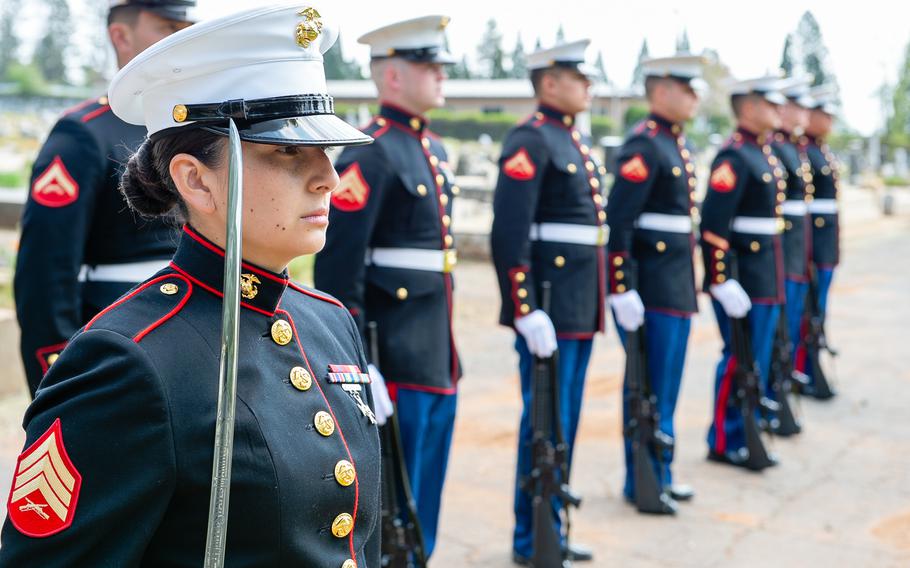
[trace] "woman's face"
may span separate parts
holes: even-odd
[[[339,179],[326,153],[325,148],[308,146],[283,146],[243,142],[243,258],[277,272],[283,269],[293,258],[318,252],[324,247],[328,222],[330,192],[337,186]],[[223,228],[227,225],[228,160],[224,160],[218,176],[223,183],[218,184],[215,214]]]

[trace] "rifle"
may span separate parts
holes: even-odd
[[[776,461],[770,457],[761,438],[764,420],[758,417],[762,415],[778,413],[780,405],[764,396],[761,391],[760,372],[752,351],[746,318],[730,318],[730,322],[733,347],[733,354],[736,359],[736,366],[733,373],[733,395],[729,400],[728,404],[739,409],[743,419],[745,440],[748,457],[743,465],[748,468],[757,471],[775,465]]]
[[[811,368],[814,384],[803,390],[818,400],[826,400],[834,397],[836,393],[831,386],[822,367],[820,356],[822,350],[826,350],[834,358],[839,353],[828,345],[824,327],[824,315],[821,311],[816,267],[810,263],[808,270],[809,274],[809,287],[806,305],[806,316],[807,326],[805,335],[803,339],[805,345],[808,361]]]
[[[570,529],[569,506],[579,507],[581,499],[573,494],[568,486],[569,469],[568,464],[568,448],[563,435],[559,412],[558,389],[558,352],[547,358],[534,357],[532,381],[532,396],[531,423],[533,432],[532,441],[532,467],[529,477],[523,481],[523,488],[529,492],[532,498],[533,516],[533,553],[530,565],[535,568],[568,568],[572,563],[564,557],[561,542],[561,535],[555,524],[553,507],[556,502],[565,519],[564,530],[567,548]],[[551,286],[549,282],[542,282],[542,307],[545,312],[549,311]]]
[[[656,397],[653,393],[648,369],[644,325],[636,331],[626,332],[626,371],[627,401],[630,416],[624,428],[623,436],[631,441],[635,481],[635,503],[638,511],[646,513],[663,514],[676,514],[677,506],[663,489],[663,482],[660,478],[664,453],[668,451],[672,453],[674,446],[674,439],[659,429],[659,416]]]
[[[404,458],[396,409],[387,419],[386,424],[380,427],[382,496],[381,497],[381,566],[392,568],[426,568],[427,564],[422,528],[417,513],[416,502],[413,496]],[[376,322],[368,322],[370,358],[373,365],[379,366],[378,329]]]
[[[792,345],[789,335],[786,314],[782,309],[773,345],[769,381],[780,409],[776,415],[771,417],[769,425],[774,434],[782,436],[790,436],[801,432],[801,424],[794,414],[789,395],[799,395],[797,385],[804,386],[808,384],[808,377],[803,373],[793,368]]]

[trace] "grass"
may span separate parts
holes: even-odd
[[[313,268],[315,255],[308,255],[295,258],[289,265],[288,269],[291,278],[296,281],[308,286],[313,286]]]
[[[5,188],[19,188],[27,185],[27,174],[23,171],[9,171],[5,172],[0,172],[0,187]]]

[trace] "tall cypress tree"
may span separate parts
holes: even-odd
[[[18,55],[19,43],[19,39],[15,32],[15,22],[21,7],[21,0],[6,0],[0,14],[0,81],[6,76],[8,71],[13,64],[19,63]]]
[[[527,64],[527,60],[520,32],[517,37],[516,44],[511,54],[511,61],[512,65],[508,75],[513,78],[527,78],[528,74]]]
[[[34,56],[34,60],[45,79],[52,83],[68,83],[66,57],[70,47],[69,39],[72,34],[73,24],[67,0],[45,0],[49,9],[49,14],[44,36],[37,46]]]
[[[507,78],[507,74],[504,68],[504,52],[502,46],[502,34],[498,29],[495,19],[489,19],[486,25],[486,29],[478,49],[478,57],[479,61],[483,67],[482,76],[486,78],[495,79]]]
[[[641,67],[642,61],[649,57],[649,51],[647,39],[643,39],[635,69],[634,68],[632,79],[632,86],[639,86],[643,85],[643,72]]]

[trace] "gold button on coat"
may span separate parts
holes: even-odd
[[[772,179],[772,175],[769,173],[767,172],[762,175],[762,181],[766,183],[770,182]]]
[[[623,258],[619,256],[615,257],[614,256],[613,262],[614,266],[621,266],[623,263]]]
[[[523,288],[519,288],[516,293],[518,297],[518,298],[522,299],[526,298],[528,294],[527,290]]]
[[[160,290],[162,294],[169,295],[175,295],[178,291],[178,285],[171,283],[165,283],[160,286]]]
[[[452,194],[456,196],[460,194],[460,187],[456,185],[452,185],[451,188],[451,190]]]
[[[446,247],[450,247],[454,244],[454,239],[452,235],[445,235],[444,240],[445,245]]]
[[[525,281],[526,277],[525,273],[521,272],[517,272],[519,273],[516,273],[514,278],[516,282],[520,283]]]
[[[48,365],[52,365],[59,359],[59,355],[58,353],[54,353],[50,355],[49,355],[46,360]]]
[[[567,166],[567,171],[572,174],[573,174],[577,172],[577,166],[573,163],[569,163]]]
[[[814,223],[817,228],[821,228],[825,226],[825,222],[824,218],[820,217],[817,217],[814,222]]]
[[[421,196],[425,196],[427,193],[427,189],[425,185],[423,184],[419,184],[416,189],[418,194]]]
[[[348,559],[342,564],[341,568],[357,568],[357,566],[356,562],[352,559]]]
[[[554,259],[554,265],[559,268],[563,267],[565,265],[566,261],[564,257],[562,256],[556,256]]]
[[[332,532],[335,537],[339,538],[343,538],[349,535],[353,529],[353,517],[348,513],[340,513],[334,520],[332,524]]]
[[[439,160],[435,155],[431,155],[429,159],[429,161],[433,166],[437,166],[439,162]]]
[[[590,161],[586,161],[585,166],[586,170],[590,172],[594,172],[596,168],[595,164]]]
[[[440,194],[439,198],[440,202],[443,206],[447,205],[449,201],[449,199],[448,195],[444,194]]]
[[[617,270],[614,275],[616,279],[620,280],[624,278],[624,272],[621,270]]]
[[[312,385],[312,378],[309,372],[301,366],[294,366],[291,370],[289,375],[292,385],[300,391],[306,391],[310,389]]]
[[[723,258],[725,254],[723,250],[716,250],[715,253],[715,258],[719,259]]]
[[[409,122],[411,128],[415,130],[419,130],[421,126],[420,120],[416,118],[411,118]]]
[[[600,181],[596,178],[592,178],[591,177],[590,182],[591,187],[596,189],[600,187]]]
[[[675,165],[672,169],[672,173],[675,177],[679,177],[681,175],[682,171],[680,167],[676,166]]]
[[[520,313],[525,315],[529,313],[530,311],[530,306],[526,304],[521,304],[520,309]]]
[[[408,291],[406,288],[402,287],[396,290],[396,295],[399,300],[406,300],[408,296]]]
[[[274,322],[271,327],[271,335],[273,340],[279,345],[287,345],[293,338],[293,334],[291,325],[287,321],[279,319]]]
[[[437,174],[435,178],[437,185],[441,186],[445,183],[446,179],[444,175],[442,174]]]
[[[445,227],[449,227],[451,224],[451,217],[447,214],[442,216],[442,222]]]
[[[333,419],[329,413],[325,411],[318,411],[314,417],[314,424],[318,432],[322,435],[327,437],[333,434],[335,428],[335,424]]]
[[[656,250],[659,252],[663,252],[665,251],[667,247],[665,242],[663,241],[658,241],[656,244]]]
[[[422,146],[426,149],[429,149],[431,145],[430,140],[427,138],[423,138],[421,141]]]
[[[622,284],[620,284],[616,286],[616,289],[618,293],[622,293],[626,291],[626,286]]]
[[[752,241],[750,244],[750,250],[753,252],[758,252],[760,249],[760,243],[756,241]]]
[[[353,484],[356,478],[356,471],[352,463],[346,460],[341,460],[336,463],[334,470],[334,474],[337,482],[342,486],[347,487]]]

